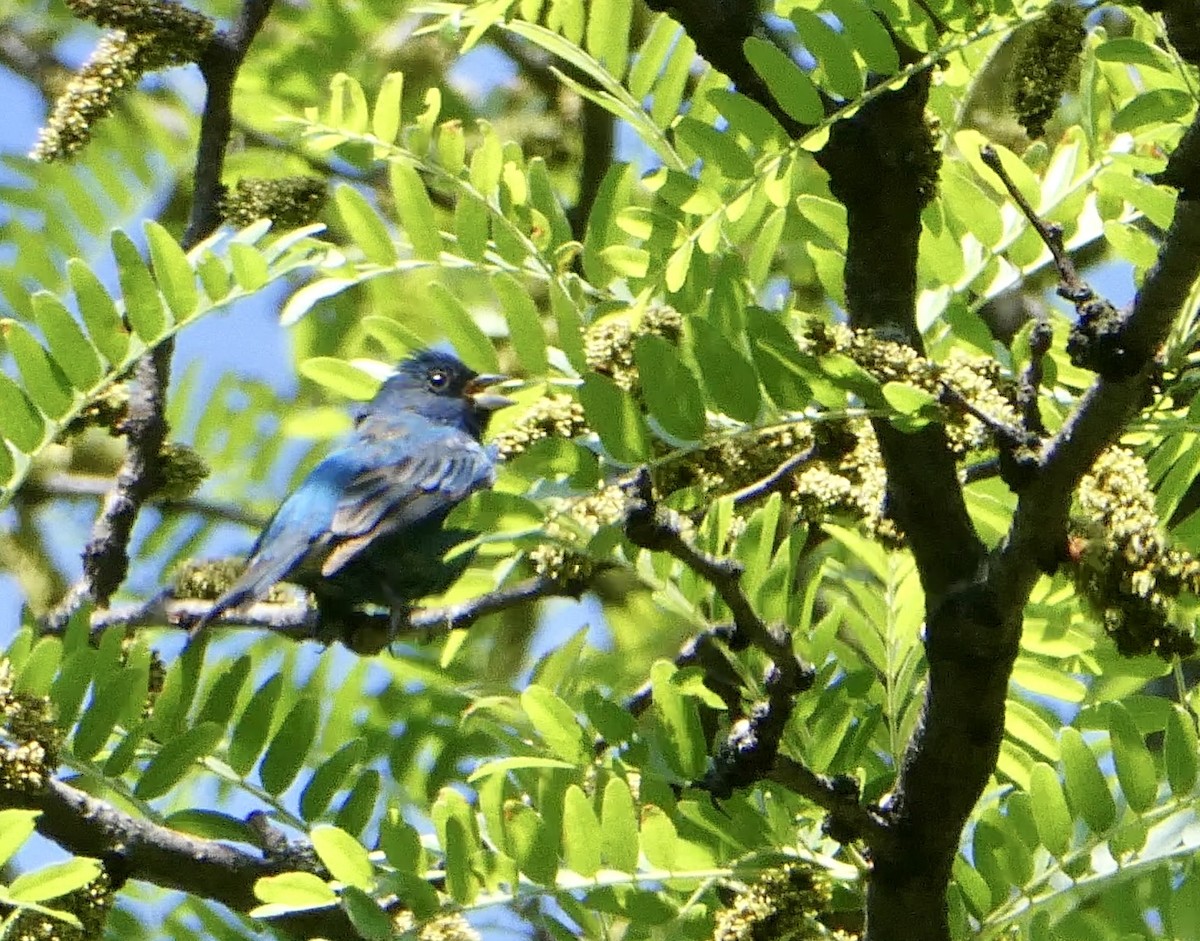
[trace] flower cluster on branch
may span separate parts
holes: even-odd
[[[34,159],[49,162],[70,157],[82,149],[91,138],[95,123],[111,112],[120,93],[138,82],[143,74],[199,60],[215,31],[215,26],[208,17],[168,0],[118,0],[110,3],[97,0],[69,0],[68,6],[79,17],[92,20],[109,30],[60,96],[46,125],[40,132],[31,154]]]
[[[0,747],[0,791],[30,794],[40,791],[57,766],[62,734],[55,721],[54,711],[48,697],[27,694],[15,690],[11,661],[5,660],[0,663],[0,726],[9,743]]]
[[[1082,517],[1075,525],[1068,545],[1075,577],[1084,598],[1097,612],[1123,655],[1155,654],[1165,659],[1193,654],[1197,648],[1193,633],[1172,621],[1174,601],[1183,592],[1200,595],[1200,562],[1184,549],[1171,546],[1161,528],[1145,464],[1141,458],[1123,447],[1107,448],[1080,483],[1078,496]]]

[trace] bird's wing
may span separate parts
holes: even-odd
[[[449,510],[473,491],[490,483],[494,473],[494,461],[489,451],[465,433],[447,430],[434,436],[399,439],[382,443],[378,450],[379,462],[363,469],[345,487],[329,528],[331,550],[321,567],[324,577],[334,574],[380,536],[401,531]]]
[[[210,610],[192,629],[193,636],[224,611],[261,597],[273,585],[289,576],[305,559],[317,544],[327,539],[330,525],[343,489],[363,467],[350,450],[342,450],[333,453],[318,465],[278,509],[251,550],[245,570],[235,583],[215,602]]]

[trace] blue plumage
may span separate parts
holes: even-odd
[[[479,442],[491,412],[511,401],[486,389],[505,377],[477,375],[443,347],[420,352],[403,361],[359,417],[350,441],[324,459],[283,503],[252,548],[245,572],[192,629],[193,635],[225,611],[260,598],[276,583],[285,579],[312,590],[323,615],[343,612],[364,601],[387,606],[399,614],[416,598],[446,590],[470,561],[466,555],[449,564],[443,558],[447,551],[474,534],[442,529],[449,511],[474,490],[492,485],[496,453]]]

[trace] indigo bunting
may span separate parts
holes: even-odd
[[[475,374],[444,347],[434,347],[405,359],[360,415],[350,441],[321,461],[279,508],[252,549],[243,575],[190,630],[193,637],[222,612],[262,597],[275,583],[285,579],[310,589],[323,616],[344,614],[364,601],[391,607],[394,626],[412,600],[448,589],[471,561],[468,555],[444,562],[446,552],[475,534],[442,528],[449,511],[470,493],[493,484],[496,451],[479,443],[491,413],[512,401],[487,389],[507,377]]]

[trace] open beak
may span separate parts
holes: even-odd
[[[464,390],[465,394],[477,409],[485,411],[494,411],[515,404],[514,400],[500,394],[486,391],[490,387],[507,380],[510,377],[499,374],[484,374],[477,376],[468,382]]]

